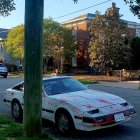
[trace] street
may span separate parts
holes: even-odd
[[[132,117],[132,119],[125,123],[114,127],[96,131],[90,132],[76,131],[76,134],[73,136],[66,138],[61,136],[53,129],[51,129],[49,130],[55,138],[63,140],[68,140],[66,139],[73,140],[91,140],[95,139],[106,140],[125,140],[139,140],[140,134],[140,111],[139,109],[140,105],[140,90],[134,89],[130,89],[126,88],[109,86],[97,84],[93,84],[95,85],[89,85],[89,88],[93,88],[94,89],[103,91],[111,93],[119,96],[127,100],[128,101],[135,107],[136,111],[136,115]],[[23,80],[24,79],[18,78],[11,78],[3,79],[5,78],[0,78],[0,115],[11,116],[10,109],[10,107],[5,105],[3,101],[4,92],[6,88],[8,88],[19,82]]]
[[[10,106],[9,108],[8,106],[4,104],[3,100],[3,96],[6,89],[11,87],[18,83],[19,82],[23,80],[24,79],[18,78],[4,78],[0,77],[0,115],[3,114],[1,115],[5,115],[9,117],[11,116],[10,110]]]

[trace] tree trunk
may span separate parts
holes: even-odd
[[[43,58],[42,60],[43,36],[43,14],[44,0],[25,0],[25,58],[25,73],[24,82],[25,80],[24,87],[24,110],[23,121],[24,125],[25,135],[30,136],[39,136],[41,135],[42,123],[42,77],[42,66]]]

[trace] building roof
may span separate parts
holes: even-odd
[[[73,20],[84,19],[91,19],[95,18],[96,15],[95,14],[87,13],[88,14],[84,14],[70,20],[69,21]]]
[[[85,20],[89,20],[94,19],[96,15],[95,14],[87,13],[88,14],[84,14],[77,17],[69,20],[61,23],[62,25],[71,23]]]
[[[76,23],[77,22],[88,21],[95,18],[96,16],[96,14],[88,13],[86,14],[84,14],[77,17],[69,20],[61,23],[61,25],[66,25],[66,26],[70,24]],[[128,27],[139,29],[140,29],[140,23],[132,22],[134,21],[129,21],[122,19],[120,20],[122,20],[128,24]]]

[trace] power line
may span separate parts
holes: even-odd
[[[79,10],[65,15],[54,18],[55,19],[61,18],[67,16],[74,14],[78,12],[80,12],[91,8],[95,7],[99,5],[101,5],[110,1],[111,1],[113,0],[108,0],[103,2],[102,2],[92,6]]]

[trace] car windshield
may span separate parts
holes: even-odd
[[[88,89],[87,88],[87,87],[83,85],[83,84],[76,80],[72,78],[66,77],[64,78],[48,79],[43,81],[44,88],[46,93],[49,95],[53,95],[65,93],[74,92],[84,90]]]
[[[5,67],[5,65],[4,64],[0,64],[0,67]]]

